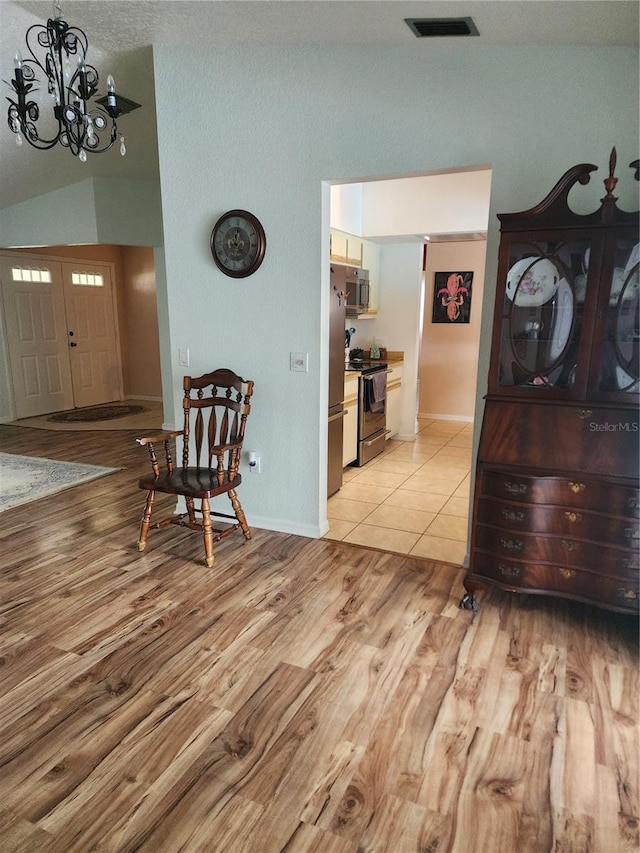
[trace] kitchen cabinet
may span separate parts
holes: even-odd
[[[347,466],[357,458],[358,430],[358,386],[359,374],[356,372],[345,373],[344,402],[344,407],[346,414],[343,420],[343,467]]]
[[[387,378],[387,421],[386,425],[388,432],[386,438],[391,438],[399,433],[401,421],[402,371],[402,365],[390,363]]]
[[[623,613],[638,613],[640,524],[639,447],[640,334],[638,330],[639,274],[638,213],[624,212],[616,206],[613,150],[600,208],[589,215],[575,214],[566,200],[575,184],[587,184],[596,165],[582,164],[569,169],[543,201],[527,211],[500,215],[501,235],[489,381],[476,470],[470,566],[460,607],[477,610],[475,593],[490,584],[506,590],[566,597]]]
[[[330,231],[330,260],[339,263],[360,268],[367,268],[363,261],[363,242],[361,237],[332,229]]]
[[[370,275],[369,280],[369,306],[368,311],[357,316],[358,320],[376,318],[378,310],[378,301],[380,262],[380,246],[376,243],[348,233],[330,229],[330,260],[334,263],[357,267],[368,270]]]
[[[369,307],[367,312],[359,317],[359,319],[374,318],[377,316],[379,302],[378,301],[380,268],[380,246],[376,243],[366,240],[362,240],[363,260],[363,268],[369,270],[370,278]]]

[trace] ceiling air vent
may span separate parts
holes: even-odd
[[[425,19],[413,18],[405,19],[405,21],[417,37],[471,36],[478,36],[479,33],[471,17],[463,17],[461,18],[433,18]]]

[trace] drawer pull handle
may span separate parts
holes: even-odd
[[[523,546],[523,542],[520,540],[507,539],[501,538],[500,541],[502,548],[510,552],[514,552],[518,553],[522,551]]]
[[[638,504],[638,501],[636,497],[630,497],[627,502],[629,508],[633,509],[637,508]]]
[[[526,484],[521,482],[519,483],[506,482],[504,485],[506,491],[511,495],[522,495],[526,493],[528,488]]]
[[[520,575],[521,570],[520,567],[507,565],[499,563],[498,568],[501,575],[506,578],[512,580],[518,578]]]
[[[562,546],[565,550],[569,552],[577,550],[579,547],[579,543],[571,540],[563,539],[562,542]]]
[[[563,578],[568,579],[575,577],[576,573],[574,570],[569,569],[565,568],[561,568],[560,570],[560,574],[561,574]]]
[[[629,527],[624,529],[624,534],[627,539],[636,539],[640,538],[640,533],[638,527]]]
[[[525,513],[521,511],[517,511],[504,509],[502,511],[502,516],[506,521],[515,522],[520,522],[525,518]]]
[[[575,495],[584,491],[586,487],[584,483],[568,482],[568,487]]]
[[[589,409],[580,409],[577,413],[578,417],[581,419],[585,419],[592,416],[593,412]]]
[[[582,514],[570,511],[564,513],[565,517],[569,522],[573,523],[582,521]]]
[[[617,594],[619,595],[617,596],[626,600],[638,600],[638,591],[634,589],[622,588],[618,588]]]

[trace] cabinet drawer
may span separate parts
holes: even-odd
[[[553,593],[606,604],[618,609],[638,611],[639,589],[637,573],[632,577],[623,579],[598,575],[593,573],[562,565],[543,565],[531,562],[521,562],[497,559],[487,554],[475,553],[471,572],[474,577],[492,579],[507,587],[544,593]]]
[[[634,518],[640,517],[640,491],[631,487],[615,485],[585,478],[539,477],[494,471],[483,469],[481,476],[481,494],[523,503],[554,504],[574,508],[604,512],[608,514]]]
[[[474,547],[500,558],[510,558],[518,560],[560,564],[580,568],[589,568],[596,571],[621,577],[632,577],[637,574],[640,562],[638,548],[619,548],[569,536],[557,536],[529,534],[482,525],[476,525]]]
[[[630,408],[596,407],[557,404],[551,405],[533,402],[525,405],[504,401],[487,400],[478,457],[485,464],[497,463],[509,466],[531,467],[582,472],[582,477],[627,477],[636,475],[640,463],[638,433],[638,411]]]
[[[640,521],[633,519],[618,518],[571,507],[530,505],[487,499],[482,499],[479,503],[477,517],[479,522],[501,527],[507,530],[518,530],[563,535],[594,540],[600,543],[624,547],[631,547],[640,543]]]

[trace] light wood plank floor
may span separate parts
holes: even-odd
[[[49,851],[288,853],[543,853],[611,853],[638,850],[638,623],[625,617],[558,600],[487,593],[478,615],[458,610],[463,570],[414,557],[386,554],[335,541],[315,540],[257,530],[249,544],[239,534],[218,545],[213,570],[202,565],[200,536],[173,528],[151,533],[147,553],[138,555],[135,545],[143,498],[135,483],[147,460],[128,432],[56,433],[0,426],[0,450],[125,467],[122,472],[0,515],[0,851]]]

